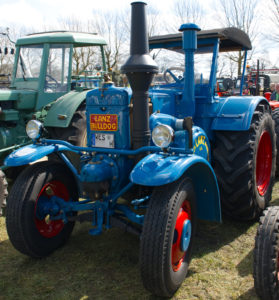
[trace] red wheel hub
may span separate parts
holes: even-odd
[[[184,201],[180,209],[179,210],[178,215],[176,220],[172,250],[172,267],[175,272],[179,270],[182,264],[187,251],[187,250],[183,251],[181,248],[182,243],[183,243],[182,239],[184,238],[183,235],[183,229],[185,226],[186,222],[191,220],[191,207],[189,202],[188,201]]]
[[[263,196],[266,192],[268,188],[270,181],[272,165],[272,146],[270,134],[266,131],[264,131],[261,135],[259,142],[257,154],[256,167],[256,182],[258,191],[261,196]]]
[[[40,201],[44,201],[51,198],[52,196],[56,196],[63,199],[67,201],[70,199],[68,191],[66,187],[62,182],[58,181],[51,181],[44,186],[41,190],[36,201],[35,209],[34,213],[35,219],[35,223],[36,227],[42,236],[47,238],[51,238],[59,234],[63,228],[64,224],[62,220],[51,220],[49,214],[45,215],[43,219],[37,217],[37,210],[41,206],[39,205]]]

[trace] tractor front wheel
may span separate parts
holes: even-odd
[[[266,207],[271,199],[272,188],[274,184],[276,152],[276,141],[274,125],[270,112],[269,107],[260,104],[255,111],[248,131],[222,131],[216,132],[216,139],[215,146],[213,150],[213,165],[218,181],[220,190],[223,212],[227,215],[240,220],[252,220],[258,218],[261,213]]]
[[[23,171],[17,178],[8,197],[6,215],[6,221],[7,231],[11,242],[16,249],[24,254],[34,257],[42,257],[46,256],[62,245],[66,243],[74,227],[74,222],[70,221],[65,224],[59,216],[61,213],[59,206],[52,202],[52,196],[56,196],[65,201],[78,201],[78,192],[75,180],[72,175],[65,166],[56,162],[49,162],[45,161],[30,166]]]
[[[165,297],[171,297],[182,283],[187,273],[191,257],[193,243],[196,227],[196,205],[194,188],[192,182],[189,178],[183,178],[173,183],[160,187],[156,187],[153,192],[149,203],[144,221],[143,229],[141,237],[140,254],[140,264],[143,283],[147,290],[158,296]]]
[[[254,283],[257,294],[259,295],[261,299],[269,300],[270,299],[279,299],[279,207],[270,207],[264,211],[263,215],[260,220],[255,241],[254,258],[254,269],[253,273],[254,277]]]

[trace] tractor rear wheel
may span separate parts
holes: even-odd
[[[57,218],[61,212],[57,203],[50,202],[51,197],[56,196],[66,201],[78,201],[78,191],[75,180],[72,175],[62,163],[44,161],[31,165],[22,172],[17,178],[12,188],[8,197],[6,215],[6,221],[7,231],[11,242],[16,249],[22,253],[34,257],[45,257],[59,247],[65,244],[69,237],[74,227],[74,222],[70,221],[64,224],[61,218]]]
[[[270,299],[279,299],[279,207],[272,206],[265,210],[262,217],[260,218],[260,222],[257,230],[257,234],[255,239],[254,260],[254,269],[253,273],[254,279],[254,285],[257,293],[261,299],[269,300]]]
[[[196,205],[194,188],[192,182],[189,178],[183,178],[173,183],[163,186],[154,188],[146,213],[141,237],[140,254],[140,261],[141,275],[145,288],[157,296],[166,297],[171,297],[180,286],[185,278],[190,261],[197,220],[196,215]]]
[[[259,105],[255,111],[248,131],[222,131],[216,132],[216,139],[215,146],[213,150],[213,164],[219,185],[221,197],[223,213],[236,219],[243,220],[252,220],[258,218],[264,208],[265,209],[271,199],[271,195],[274,182],[275,172],[276,148],[276,141],[274,125],[268,106]]]
[[[272,117],[275,123],[276,142],[277,155],[276,158],[276,175],[278,178],[279,174],[279,108],[275,108],[272,112]]]

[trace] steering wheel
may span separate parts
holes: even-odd
[[[171,67],[167,69],[166,69],[163,74],[165,82],[168,83],[174,83],[174,82],[178,83],[182,83],[182,82],[184,79],[184,68],[180,67]]]
[[[55,78],[48,74],[46,74],[45,81],[45,88],[49,88],[52,89],[52,83],[50,85],[49,81],[54,81],[54,86],[53,88],[56,90],[58,88],[59,84],[57,80]],[[47,80],[48,77],[50,80]]]

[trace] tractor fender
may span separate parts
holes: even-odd
[[[248,130],[249,129],[254,112],[259,103],[268,104],[268,101],[264,97],[260,96],[247,96],[243,97],[237,96],[233,96],[227,98],[222,105],[220,110],[214,120],[213,120],[211,129],[214,130],[242,131]]]
[[[77,92],[79,91],[72,91],[61,97],[54,102],[52,104],[48,112],[44,121],[44,126],[47,127],[58,127],[67,128],[69,125],[71,121],[73,116],[77,109],[86,98],[87,91]]]
[[[63,145],[41,145],[31,144],[33,145],[28,145],[14,151],[6,157],[4,161],[4,165],[8,167],[12,167],[25,165],[36,161],[54,152],[69,150],[72,150],[67,147]]]
[[[146,186],[161,186],[176,181],[183,175],[191,178],[195,189],[197,199],[198,215],[199,219],[221,222],[221,211],[219,190],[217,180],[214,172],[211,166],[206,159],[197,155],[175,156],[167,156],[163,154],[156,154],[150,154],[137,163],[130,175],[130,180],[135,184]]]

